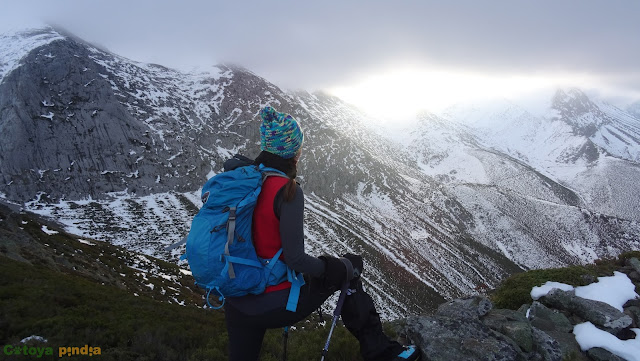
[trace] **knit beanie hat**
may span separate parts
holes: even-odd
[[[262,119],[262,124],[260,128],[260,132],[261,150],[275,154],[286,159],[293,158],[301,147],[304,139],[304,135],[296,120],[289,114],[277,112],[274,108],[267,106],[259,112]]]

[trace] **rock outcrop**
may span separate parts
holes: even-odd
[[[635,338],[636,334],[631,329],[640,326],[640,298],[632,299],[625,304],[622,312],[606,303],[577,297],[574,291],[564,291],[555,288],[549,294],[530,304],[523,305],[519,310],[495,309],[490,300],[483,296],[474,296],[450,301],[439,306],[435,314],[418,316],[407,319],[404,328],[405,335],[421,348],[424,361],[520,360],[553,361],[572,360],[615,361],[624,359],[603,348],[593,348],[583,351],[575,338],[573,331],[575,325],[585,322],[591,322],[597,327],[614,335],[623,340]],[[640,279],[638,270],[640,263],[637,258],[632,258],[627,261],[627,266],[620,270],[630,278],[638,290],[640,286]]]

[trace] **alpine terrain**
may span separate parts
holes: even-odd
[[[268,104],[297,118],[306,133],[299,178],[305,192],[305,231],[307,251],[313,255],[359,253],[365,257],[365,283],[386,319],[432,310],[445,300],[492,289],[504,278],[523,269],[544,268],[583,263],[640,248],[640,198],[636,185],[640,180],[640,115],[633,105],[626,111],[590,98],[578,89],[559,90],[550,100],[545,114],[534,114],[510,102],[495,104],[489,109],[461,104],[440,114],[422,113],[417,124],[406,130],[401,143],[368,129],[368,116],[339,99],[323,93],[287,92],[241,66],[222,64],[201,72],[183,73],[159,65],[134,62],[50,27],[0,35],[0,198],[58,222],[70,233],[115,244],[145,255],[177,262],[183,248],[169,253],[163,249],[187,235],[192,218],[201,205],[199,189],[210,176],[222,171],[222,162],[238,152],[253,158],[259,153],[259,110]]]

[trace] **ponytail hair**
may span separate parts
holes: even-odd
[[[256,165],[263,164],[264,166],[274,168],[283,172],[289,177],[289,182],[284,186],[283,195],[284,202],[288,202],[292,201],[296,193],[296,183],[295,179],[297,175],[297,166],[298,156],[286,159],[272,153],[266,151],[262,151],[253,163]]]

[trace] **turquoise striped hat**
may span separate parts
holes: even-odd
[[[304,135],[297,121],[289,114],[277,112],[274,108],[267,106],[259,112],[262,119],[262,124],[260,128],[261,144],[261,150],[275,154],[283,158],[288,159],[294,157],[303,144]]]

